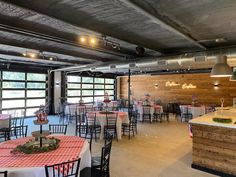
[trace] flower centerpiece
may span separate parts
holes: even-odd
[[[112,101],[109,99],[109,95],[106,91],[105,93],[103,102],[105,105],[104,110],[107,114],[108,110],[108,104]]]
[[[42,122],[40,123],[47,122],[48,122],[46,110],[45,112],[45,106],[44,105],[40,105],[39,110],[36,111],[35,114],[37,118],[37,122],[39,123]]]
[[[145,99],[143,103],[143,106],[150,106],[150,96],[147,92],[147,94],[145,94]]]

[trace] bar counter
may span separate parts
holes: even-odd
[[[190,123],[192,127],[193,139],[193,150],[192,167],[201,170],[221,176],[236,176],[236,115],[236,108],[224,108],[219,110],[205,115],[191,120]],[[213,118],[228,118],[232,119],[232,123],[220,123],[213,121]]]

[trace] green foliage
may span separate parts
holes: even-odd
[[[219,123],[232,123],[232,119],[228,118],[213,118],[213,121]]]

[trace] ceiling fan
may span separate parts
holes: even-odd
[[[198,41],[196,42],[203,43],[211,42],[218,43],[222,43],[227,42],[227,39],[222,37],[221,38],[209,39],[196,40]]]

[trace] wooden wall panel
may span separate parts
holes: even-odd
[[[131,76],[131,83],[132,87],[131,90],[133,93],[132,97],[136,99],[140,99],[144,98],[145,93],[149,93],[152,99],[156,99],[160,98],[164,103],[173,102],[177,101],[178,102],[186,104],[191,104],[192,100],[192,95],[196,95],[198,100],[198,104],[215,104],[220,105],[220,98],[224,97],[225,101],[224,106],[232,106],[233,98],[236,97],[236,82],[230,82],[228,78],[211,78],[209,74],[204,73],[202,74],[182,74],[166,75],[148,76],[150,75],[142,76]],[[127,98],[128,90],[127,77],[120,77],[120,98]],[[181,85],[185,83],[188,84],[192,84],[198,87],[194,89],[182,89]],[[166,87],[165,85],[167,81],[178,82],[181,86]],[[214,83],[219,83],[219,88],[214,87]],[[155,88],[155,84],[158,84],[158,88]]]

